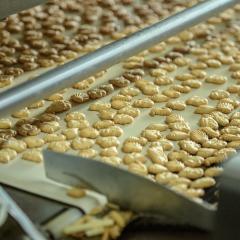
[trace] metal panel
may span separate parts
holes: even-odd
[[[65,154],[57,153],[46,150],[44,152],[44,163],[47,177],[66,184],[77,184],[89,187],[102,193],[107,196],[110,201],[119,204],[123,209],[128,208],[136,212],[148,215],[160,215],[162,214],[174,219],[179,223],[187,224],[208,230],[212,229],[213,223],[212,221],[215,213],[214,208],[206,203],[200,204],[190,200],[182,195],[175,192],[163,185],[155,183],[143,177],[131,173],[126,170],[119,168],[97,161],[91,160],[76,156]]]

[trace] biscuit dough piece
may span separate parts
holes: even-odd
[[[52,142],[48,144],[48,148],[53,151],[58,152],[63,152],[61,153],[68,151],[70,148],[70,143],[66,141],[59,141],[55,142]]]
[[[10,119],[5,118],[3,119],[4,118],[0,119],[0,129],[10,129],[12,127],[12,123]]]
[[[100,151],[100,156],[107,157],[113,157],[118,155],[118,151],[116,147],[114,145],[113,147],[105,148]]]
[[[1,163],[5,164],[10,162],[10,160],[12,160],[17,156],[17,152],[15,150],[8,148],[4,148],[6,149],[1,149],[0,152],[0,163]]]
[[[125,125],[128,124],[132,123],[134,120],[134,118],[133,117],[126,114],[117,114],[115,115],[113,120],[115,124]]]
[[[22,140],[26,143],[28,148],[37,148],[42,147],[45,143],[46,142],[42,139],[38,137],[34,136],[28,136],[30,137],[26,137]]]
[[[188,139],[189,137],[189,133],[184,132],[176,130],[174,130],[170,132],[166,137],[168,140],[176,141]]]
[[[124,164],[128,164],[127,165],[133,162],[142,162],[142,163],[146,162],[146,160],[145,156],[144,156],[140,153],[139,153],[133,152],[135,153],[131,153],[124,155],[123,160]]]
[[[25,151],[22,155],[22,159],[24,160],[31,161],[37,163],[41,163],[43,161],[43,157],[41,151],[34,149],[29,150]]]
[[[126,153],[132,153],[136,152],[137,153],[142,151],[142,147],[141,144],[140,144],[136,142],[125,142],[122,147],[122,151]]]
[[[99,131],[94,128],[90,127],[86,127],[88,128],[85,128],[79,131],[79,136],[85,138],[96,139],[99,135]]]
[[[190,97],[190,98],[186,100],[186,104],[189,105],[191,105],[195,107],[198,107],[202,105],[207,105],[208,103],[208,99],[203,97],[197,96],[194,96]]]
[[[62,130],[62,134],[66,137],[67,140],[71,140],[77,137],[78,135],[78,128],[67,128]]]
[[[166,107],[154,107],[154,109],[153,107],[149,113],[149,115],[153,117],[156,116],[167,116],[171,114],[172,112],[172,110],[170,108]]]
[[[97,144],[102,148],[106,148],[113,147],[113,146],[117,147],[120,143],[117,137],[113,136],[109,137],[101,137],[97,138],[96,143]]]
[[[101,129],[100,132],[100,136],[104,137],[113,136],[120,137],[123,133],[122,127],[121,129],[119,126],[113,126],[111,127],[110,127],[106,129]]]
[[[149,108],[153,107],[154,103],[151,99],[147,98],[143,98],[145,99],[139,99],[134,101],[133,103],[133,107],[140,108]]]
[[[198,189],[201,188],[199,189],[204,188],[208,188],[214,186],[216,182],[212,177],[204,177],[200,178],[196,180],[191,183],[191,187],[194,188]]]
[[[39,127],[42,132],[47,133],[53,133],[60,129],[60,126],[58,122],[56,121],[51,121],[49,122],[45,122],[41,123]]]
[[[163,148],[160,146],[156,147],[151,147],[147,149],[147,155],[153,163],[155,163],[165,165],[168,161],[166,154],[163,152]]]
[[[179,101],[170,101],[166,104],[166,108],[167,107],[173,110],[182,111],[186,108],[186,104],[184,102],[177,100]]]
[[[201,168],[195,168],[187,167],[183,169],[179,174],[180,177],[185,177],[191,179],[196,179],[202,177],[204,174],[204,170]]]
[[[89,158],[93,159],[92,158],[96,157],[97,153],[95,149],[91,148],[87,148],[89,149],[83,149],[79,151],[79,155],[82,157]]]
[[[201,146],[197,143],[193,141],[189,140],[182,140],[178,142],[179,147],[183,150],[184,150],[190,154],[196,154],[200,147]]]
[[[143,130],[141,134],[142,136],[143,137],[147,139],[147,140],[151,142],[156,141],[161,138],[161,134],[160,131],[156,130],[144,129],[146,130]]]
[[[77,121],[85,120],[86,118],[85,114],[81,112],[77,111],[72,112],[68,113],[67,113],[65,117],[65,121],[68,121],[66,122],[73,120],[79,120]]]
[[[161,172],[163,173],[158,173],[156,176],[156,182],[163,184],[167,184],[175,179],[179,178],[179,176],[177,174],[169,172]]]
[[[56,100],[58,101],[54,101],[46,110],[47,113],[59,113],[70,110],[72,106],[70,105],[72,104],[68,101],[62,100]]]
[[[14,150],[18,153],[20,153],[24,151],[25,149],[26,151],[27,146],[25,142],[21,140],[14,139],[10,139],[8,140],[2,144],[2,148],[9,148]]]
[[[138,117],[140,114],[140,110],[137,108],[135,108],[128,106],[126,107],[125,107],[119,110],[118,113],[121,114],[125,114],[130,116],[134,118]]]

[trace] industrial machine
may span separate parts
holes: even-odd
[[[107,181],[113,181],[113,176],[119,175],[119,179],[124,176],[127,181],[134,183],[129,185],[129,191],[140,184],[150,191],[159,191],[159,197],[156,193],[156,199],[152,198],[147,206],[154,206],[154,202],[163,200],[169,203],[165,209],[159,209],[158,216],[153,217],[142,216],[130,223],[122,235],[122,239],[215,239],[240,239],[237,218],[240,214],[240,193],[237,187],[240,180],[238,172],[240,168],[239,163],[239,154],[227,161],[224,173],[219,180],[221,184],[219,188],[220,194],[218,210],[206,206],[202,207],[196,203],[191,202],[161,185],[151,186],[150,182],[140,177],[117,170],[109,169],[104,164],[97,166],[88,166],[88,162],[83,160],[78,162],[72,157],[62,154],[58,155],[50,152],[45,152],[45,166],[48,177],[66,184],[71,183],[64,174],[64,170],[77,175],[78,180],[82,177],[85,183],[89,180],[86,175],[94,174],[95,179],[90,185],[123,207],[129,206],[131,210],[147,213],[150,207],[146,209],[138,202],[127,201],[119,196],[123,190],[121,184],[116,182],[119,187],[117,194],[113,195],[104,187],[104,179],[99,181],[98,170],[100,175],[107,172],[114,172]],[[19,85],[0,94],[0,112],[1,116],[20,108],[31,102],[41,99],[78,81],[80,74],[82,80],[151,46],[190,27],[235,4],[240,1],[226,0],[209,0],[144,29],[126,38],[119,40],[82,57],[63,65],[44,74],[31,81]],[[61,232],[62,227],[83,215],[82,210],[65,203],[61,203],[16,189],[3,184],[0,190],[0,239],[44,239],[63,239]],[[45,2],[40,0],[33,1],[29,0],[22,1],[16,0],[0,0],[0,20],[12,14]],[[176,216],[169,210],[173,207],[170,202],[178,202]],[[84,171],[76,173],[74,167],[84,166]],[[181,215],[182,210],[188,212],[187,216]],[[160,212],[169,217],[162,219]],[[215,189],[206,194],[212,196]]]

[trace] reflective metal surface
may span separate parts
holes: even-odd
[[[76,156],[57,153],[46,150],[44,152],[44,159],[46,175],[53,180],[70,185],[80,184],[91,188],[107,196],[110,201],[118,204],[123,208],[150,215],[159,215],[163,214],[174,219],[181,224],[187,224],[208,230],[213,229],[213,221],[215,212],[213,207],[207,203],[199,204],[171,190],[165,186],[154,182],[123,169],[117,168],[99,161],[91,160]]]

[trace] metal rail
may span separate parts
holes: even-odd
[[[26,82],[4,92],[0,96],[0,115],[3,116],[12,112],[31,103],[39,100],[53,93],[69,86],[113,65],[158,43],[192,26],[197,24],[230,7],[240,2],[240,0],[209,0],[200,3],[194,6],[151,26],[144,29],[133,34],[132,35],[107,45],[91,53],[65,64],[38,77],[31,81]]]

